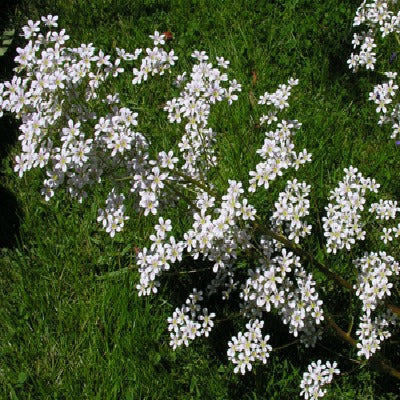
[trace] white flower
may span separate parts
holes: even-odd
[[[153,35],[149,35],[149,36],[153,41],[155,46],[157,46],[159,44],[163,45],[164,43],[165,45],[164,35],[159,33],[158,31],[155,31]]]
[[[334,374],[339,374],[340,370],[336,368],[338,363],[334,362],[332,364],[328,361],[326,364],[322,364],[321,359],[316,362],[312,362],[308,367],[308,372],[303,373],[303,377],[300,386],[301,390],[300,395],[304,397],[304,399],[316,400],[322,397],[326,394],[326,389],[323,387],[331,383],[333,378]]]

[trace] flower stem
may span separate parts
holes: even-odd
[[[287,249],[292,251],[303,259],[308,261],[328,278],[334,281],[344,288],[354,292],[355,290],[352,284],[328,268],[323,264],[315,259],[312,255],[304,250],[281,234],[275,232],[259,222],[260,218],[256,215],[256,219],[253,223],[256,229],[258,229],[267,236],[283,244]],[[211,195],[217,198],[218,194],[193,178],[175,170],[174,172],[179,176],[202,189]],[[385,304],[394,314],[400,315],[400,307],[392,304],[390,304],[386,299]]]
[[[328,323],[343,340],[350,344],[355,348],[358,342],[348,333],[342,330],[330,316],[325,313],[326,320]],[[392,367],[384,360],[373,358],[370,361],[373,366],[378,369],[385,372],[398,379],[400,379],[400,371],[399,371]]]

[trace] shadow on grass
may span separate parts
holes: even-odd
[[[0,173],[0,244],[0,248],[4,247],[11,248],[15,247],[17,243],[17,238],[20,226],[19,218],[22,214],[15,195],[1,183],[3,174]],[[3,116],[0,120],[0,164],[5,168],[6,166],[4,161],[17,140],[17,127],[15,122],[11,117]]]
[[[14,248],[17,244],[17,235],[19,231],[20,226],[19,219],[19,207],[15,195],[7,189],[1,186],[0,187],[0,195],[2,206],[0,210],[0,248]]]
[[[18,233],[20,228],[19,216],[22,214],[15,195],[1,183],[3,173],[0,173],[0,247],[12,248],[16,246]],[[3,116],[0,120],[0,163],[4,169],[5,167],[4,161],[17,141],[17,126],[14,120],[8,116]],[[0,81],[8,80],[12,77],[14,64],[15,40],[13,40],[4,55],[0,57]],[[17,0],[3,0],[0,9],[0,35],[10,26],[11,18],[20,2]]]

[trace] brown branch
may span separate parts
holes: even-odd
[[[400,307],[389,303],[387,302],[385,302],[386,307],[390,309],[393,313],[399,315],[400,317]]]
[[[333,328],[336,332],[342,339],[350,344],[355,347],[357,343],[357,341],[349,334],[342,330],[336,323],[333,319],[333,318],[325,314],[325,318],[328,323],[329,326]]]
[[[353,290],[352,284],[341,277],[329,269],[321,263],[315,259],[312,255],[308,253],[288,239],[284,236],[273,231],[261,225],[255,221],[255,226],[268,236],[274,239],[283,244],[290,250],[304,259],[307,260],[319,270],[325,274],[329,278],[337,282],[341,286],[349,290]]]
[[[191,183],[200,188],[209,194],[214,197],[217,197],[218,195],[219,194],[215,191],[209,188],[204,184],[183,173],[182,173],[176,169],[174,170],[174,174],[175,174],[186,181],[186,182]]]
[[[281,234],[275,232],[256,221],[253,221],[255,228],[261,231],[268,236],[285,245],[288,249],[292,251],[303,259],[308,261],[327,277],[337,283],[341,286],[353,292],[355,291],[353,285],[348,281],[344,279],[329,269],[323,264],[318,261],[310,254]],[[348,332],[343,331],[331,317],[325,314],[328,325],[346,342],[355,348],[357,345],[357,341],[351,335],[351,327]],[[389,365],[386,361],[374,358],[373,357],[370,361],[374,367],[383,371],[400,380],[400,372]],[[202,183],[177,171],[174,172],[186,181],[195,185],[209,193],[211,195],[217,197],[217,193],[209,189]],[[385,301],[385,305],[394,313],[400,315],[400,307],[396,306]],[[296,342],[293,342],[281,347],[283,348],[289,346]],[[258,222],[260,220],[257,215]]]
[[[212,270],[212,267],[208,267],[206,268],[202,268],[194,270],[174,271],[163,271],[163,275],[168,276],[192,274],[201,272],[210,271]]]
[[[375,358],[371,358],[370,363],[376,368],[391,375],[392,376],[400,380],[400,371],[397,370],[389,365],[386,361],[379,359]],[[358,342],[349,334],[342,330],[335,322],[331,316],[325,315],[327,321],[329,326],[333,328],[338,335],[345,341],[350,344],[355,348]]]
[[[371,360],[371,364],[381,371],[385,372],[398,379],[400,379],[400,371],[399,371],[392,367],[383,360],[372,358]]]
[[[299,340],[294,340],[296,341],[293,341],[289,343],[283,345],[279,347],[276,347],[272,348],[271,352],[278,351],[286,348],[296,344],[299,343]]]
[[[348,281],[344,279],[329,269],[323,264],[318,261],[310,254],[305,251],[300,247],[295,244],[284,236],[273,231],[260,224],[256,221],[253,222],[256,228],[260,230],[268,236],[272,238],[285,245],[286,248],[292,251],[299,256],[303,258],[303,260],[307,260],[321,272],[330,279],[334,281],[344,288],[345,288],[353,292],[355,292],[353,285]],[[389,303],[387,299],[384,304],[388,308],[395,314],[400,315],[400,307],[396,305]]]
[[[337,283],[344,288],[354,292],[355,290],[352,284],[329,269],[323,264],[318,261],[310,254],[284,236],[275,232],[256,221],[253,221],[255,227],[263,232],[263,233],[281,243],[290,250],[292,251],[303,259],[308,261],[327,277]],[[198,187],[215,197],[219,194],[210,189],[204,184],[181,172],[175,169],[174,173],[185,181]],[[395,314],[400,315],[400,307],[390,303],[386,300],[384,304],[388,308]],[[177,191],[172,185],[168,185],[174,192],[178,195]],[[121,180],[132,179],[132,177],[126,177],[119,179]],[[187,198],[183,197],[188,203],[192,204]],[[258,222],[261,219],[257,216]],[[182,193],[180,193],[181,197]]]

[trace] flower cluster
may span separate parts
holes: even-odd
[[[194,51],[191,55],[199,62],[194,65],[190,74],[191,81],[187,82],[179,96],[167,102],[165,109],[168,113],[168,118],[171,123],[185,123],[185,132],[178,145],[184,161],[182,170],[193,178],[201,177],[211,167],[216,165],[217,160],[214,154],[213,146],[216,134],[208,125],[208,120],[212,104],[226,100],[230,106],[238,97],[235,93],[241,91],[241,85],[234,80],[229,81],[229,87],[225,88],[223,83],[228,81],[228,75],[216,68],[208,61],[209,57],[205,52]],[[221,57],[217,57],[219,66],[226,69],[229,62]]]
[[[388,277],[399,274],[399,264],[393,257],[389,256],[384,252],[380,252],[379,255],[373,252],[365,255],[360,259],[356,259],[353,264],[359,269],[358,282],[354,287],[357,295],[363,303],[363,311],[369,316],[373,310],[375,310],[378,304],[381,303],[383,298],[390,295],[390,289],[394,286],[388,281]]]
[[[364,314],[360,319],[359,328],[356,332],[359,339],[357,346],[359,350],[357,354],[368,359],[378,350],[380,349],[380,343],[384,340],[388,339],[392,333],[388,330],[390,325],[396,326],[398,322],[398,318],[393,313],[387,312],[376,316],[373,319]]]
[[[156,215],[160,204],[160,199],[163,199],[166,195],[163,189],[173,178],[170,174],[178,161],[178,158],[174,156],[172,151],[166,152],[163,151],[158,154],[158,160],[149,160],[145,163],[140,164],[135,159],[130,161],[130,170],[134,171],[135,174],[130,182],[131,186],[131,192],[136,193],[138,192],[140,198],[139,205],[144,211],[144,215],[146,216],[150,214]]]
[[[166,234],[172,230],[171,221],[160,217],[156,226],[155,224],[155,234],[151,235],[150,239],[152,242],[150,249],[144,248],[137,254],[137,263],[140,275],[140,282],[137,286],[139,296],[157,292],[157,288],[160,284],[156,279],[158,275],[162,272],[170,269],[170,263],[174,263],[182,260],[182,255],[184,248],[183,243],[180,241],[176,242],[174,236],[170,236],[167,241]]]
[[[294,144],[291,140],[295,133],[293,130],[299,130],[301,125],[297,120],[290,121],[282,120],[278,125],[275,131],[266,132],[263,146],[256,151],[264,161],[256,164],[256,171],[250,171],[249,192],[255,192],[257,188],[262,186],[268,190],[271,181],[275,180],[278,176],[282,176],[284,170],[293,167],[297,170],[301,165],[311,161],[311,154],[308,154],[306,149],[298,153],[294,152]],[[288,100],[290,96],[292,87],[298,84],[298,80],[290,78],[287,85],[280,85],[277,91],[271,94],[267,92],[260,98],[258,104],[264,105],[265,104],[274,106],[275,110],[259,118],[262,125],[266,120],[269,125],[274,121],[277,121],[277,112],[283,110],[289,106]]]
[[[22,153],[15,158],[15,170],[21,176],[28,170],[38,167],[47,169],[42,195],[49,201],[58,187],[65,185],[69,193],[81,201],[87,196],[86,187],[100,182],[104,174],[117,177],[118,171],[126,170],[132,176],[131,191],[139,194],[139,207],[143,208],[145,215],[157,213],[164,182],[171,179],[170,172],[178,161],[172,152],[160,152],[157,160],[151,160],[147,152],[148,144],[144,135],[137,131],[138,114],[125,107],[117,107],[120,100],[118,93],[113,93],[109,80],[124,72],[120,61],[130,62],[137,60],[143,51],[139,48],[132,53],[117,48],[117,57],[114,61],[101,50],[97,51],[92,44],[83,44],[78,48],[67,47],[68,36],[64,30],[56,30],[58,18],[54,16],[42,17],[46,34],[40,33],[41,21],[28,21],[28,25],[23,27],[23,35],[28,42],[24,49],[18,48],[16,74],[11,80],[0,84],[0,109],[13,113],[22,120],[19,139],[22,145]],[[215,134],[207,125],[211,104],[224,100],[230,104],[238,98],[235,92],[242,89],[236,81],[232,81],[227,89],[221,84],[228,80],[227,74],[207,63],[208,57],[205,53],[196,51],[192,54],[198,61],[191,74],[192,80],[185,87],[180,97],[167,103],[170,121],[181,122],[181,117],[186,120],[185,133],[179,146],[185,162],[182,169],[195,178],[205,169],[204,161],[208,166],[216,162],[212,147]],[[151,36],[155,47],[146,49],[139,68],[133,68],[133,84],[137,85],[147,80],[149,75],[163,75],[177,60],[173,50],[168,53],[157,45],[164,44],[164,37],[157,32]],[[123,210],[119,202],[115,203],[115,187],[108,195],[106,212],[101,210],[99,219],[111,237],[123,227]],[[91,110],[101,109],[98,100],[112,110],[103,116]],[[218,56],[218,63],[221,68],[226,68],[230,62]]]
[[[394,316],[390,313],[386,312],[372,319],[372,315],[379,305],[383,304],[384,298],[390,296],[393,285],[389,280],[389,277],[400,274],[400,267],[398,262],[384,252],[376,253],[373,252],[365,255],[361,259],[357,259],[353,262],[359,271],[357,282],[354,286],[357,295],[362,302],[362,307],[363,313],[357,334],[360,342],[356,345],[359,349],[358,355],[368,358],[380,348],[380,342],[390,336],[390,332],[384,329],[390,324],[394,322]]]
[[[331,383],[334,375],[336,374],[340,374],[340,371],[337,367],[337,363],[335,362],[332,363],[328,361],[323,365],[321,359],[316,362],[312,362],[308,367],[308,372],[304,372],[302,380],[300,386],[301,390],[300,395],[304,397],[304,399],[316,400],[322,397],[326,394],[326,390],[325,386]]]
[[[349,250],[356,240],[364,240],[366,232],[364,232],[360,213],[364,208],[366,191],[368,190],[376,193],[379,187],[375,180],[370,178],[364,178],[357,168],[350,167],[344,169],[345,176],[338,186],[331,193],[329,200],[335,203],[330,203],[325,207],[326,213],[326,217],[321,218],[324,222],[323,226],[324,234],[327,239],[326,247],[328,252],[332,252],[335,254],[337,250],[345,248]]]
[[[198,315],[202,307],[198,303],[203,300],[203,292],[194,288],[192,292],[187,299],[185,304],[179,309],[177,307],[172,316],[168,318],[170,337],[171,337],[170,344],[174,350],[182,345],[189,346],[189,340],[193,340],[197,337],[203,335],[207,338],[214,324],[212,319],[215,317],[215,313],[209,313],[207,308],[202,308],[202,314]]]
[[[397,201],[380,199],[379,203],[375,203],[371,204],[369,211],[376,214],[376,219],[384,220],[395,219],[397,214],[400,209],[397,205]],[[382,232],[380,239],[386,244],[393,239],[392,233],[396,238],[400,237],[400,224],[396,227],[383,227]]]
[[[397,201],[379,199],[379,203],[375,203],[371,204],[371,206],[369,210],[369,212],[374,213],[372,212],[376,213],[376,219],[385,220],[394,219],[396,218],[396,214],[400,211],[400,209],[397,205]]]
[[[148,75],[151,74],[153,76],[157,74],[163,75],[165,71],[175,64],[175,62],[178,58],[174,53],[173,49],[168,53],[163,49],[157,46],[159,44],[165,44],[164,38],[163,40],[164,35],[159,35],[157,30],[154,35],[150,35],[150,38],[152,38],[155,46],[153,49],[147,48],[146,51],[147,56],[142,59],[140,69],[133,68],[133,73],[134,77],[131,84],[135,85],[139,84],[148,79]]]
[[[298,244],[301,237],[311,234],[311,225],[309,225],[300,219],[309,214],[310,201],[307,198],[310,192],[311,187],[304,182],[300,183],[295,179],[293,181],[288,180],[285,191],[280,193],[278,201],[275,204],[275,212],[272,214],[271,219],[272,226],[277,228],[283,226],[288,239],[293,241]]]
[[[233,264],[228,264],[226,262],[224,268],[219,268],[215,276],[207,286],[207,292],[208,296],[215,294],[217,294],[219,290],[221,291],[222,299],[227,301],[230,297],[232,292],[236,290],[239,282],[235,278],[235,273]]]
[[[394,32],[399,33],[400,14],[394,14],[389,8],[394,1],[389,1],[375,0],[368,2],[364,0],[358,8],[353,23],[354,28],[361,25],[366,26],[366,30],[359,33],[355,33],[352,42],[355,49],[360,48],[359,53],[352,53],[351,57],[348,61],[349,67],[355,71],[361,66],[365,66],[366,69],[374,70],[376,59],[376,53],[374,53],[376,34],[379,34],[384,37]]]
[[[19,139],[22,145],[22,153],[15,158],[15,170],[21,176],[32,168],[47,168],[47,175],[42,192],[46,200],[50,199],[58,187],[65,183],[70,194],[82,200],[87,194],[84,187],[100,182],[103,173],[111,174],[118,169],[134,165],[139,169],[147,148],[147,142],[143,135],[136,131],[138,114],[125,107],[118,108],[119,98],[118,93],[106,92],[112,89],[108,82],[123,72],[120,61],[135,61],[139,56],[142,49],[137,49],[131,54],[122,49],[117,49],[118,56],[113,60],[101,50],[96,50],[92,44],[83,44],[76,48],[65,45],[69,39],[64,30],[57,30],[57,17],[49,16],[42,18],[44,33],[40,33],[41,21],[29,21],[27,26],[23,27],[23,35],[27,41],[27,46],[17,49],[18,55],[15,59],[17,66],[14,70],[18,75],[0,85],[0,109],[15,114],[21,121]],[[146,69],[147,73],[160,74],[173,64],[174,56],[156,48],[152,51],[158,54],[154,59],[149,55],[143,60],[141,69]],[[94,104],[100,111],[102,102],[112,111],[102,116],[92,111]],[[110,193],[108,203],[112,203],[113,193]],[[111,235],[116,229],[109,229]],[[145,79],[144,71],[140,76]]]
[[[113,189],[109,194],[106,203],[106,210],[100,209],[98,211],[98,216],[97,221],[101,222],[107,233],[109,233],[111,237],[114,237],[116,232],[121,232],[124,226],[124,221],[128,220],[130,217],[125,215],[125,207],[123,203],[125,198],[124,194],[116,194]]]
[[[361,25],[365,26],[365,30],[359,33],[355,33],[352,42],[355,49],[360,48],[359,53],[352,53],[350,59],[348,60],[349,68],[355,72],[361,66],[374,71],[377,58],[375,50],[377,46],[375,42],[378,36],[384,38],[389,35],[394,33],[396,36],[400,31],[400,10],[396,13],[390,9],[398,1],[387,1],[375,0],[368,2],[364,0],[361,4],[357,11],[354,19],[353,26],[357,27]],[[400,110],[398,102],[394,100],[398,91],[399,86],[396,82],[397,78],[397,72],[388,71],[383,73],[388,80],[381,84],[376,85],[371,93],[369,93],[369,100],[373,101],[376,105],[376,111],[379,115],[379,125],[391,123],[392,128],[391,139],[398,139],[399,132]],[[389,64],[393,63],[397,56],[396,52],[392,54],[389,60]]]
[[[155,226],[156,233],[149,238],[154,242],[150,249],[144,248],[138,255],[138,265],[141,278],[138,287],[139,295],[148,295],[152,292],[156,293],[158,284],[155,279],[161,271],[169,269],[170,263],[181,261],[184,250],[196,260],[201,254],[204,259],[214,262],[213,271],[216,272],[220,269],[224,269],[232,264],[237,257],[236,250],[248,248],[251,239],[247,232],[246,222],[254,220],[255,210],[253,206],[249,204],[246,198],[241,199],[241,195],[244,191],[240,182],[229,181],[229,187],[226,195],[222,196],[220,207],[214,207],[215,218],[209,210],[213,207],[216,199],[204,192],[198,192],[196,207],[198,211],[194,212],[192,226],[184,235],[183,240],[176,241],[174,237],[170,237],[169,242],[165,242],[165,230],[161,229],[163,218],[159,218],[160,224]]]
[[[259,361],[266,363],[272,349],[272,346],[268,344],[270,338],[269,334],[263,337],[261,331],[264,325],[264,321],[257,320],[250,320],[246,325],[247,330],[245,333],[239,332],[237,336],[234,336],[228,344],[229,347],[227,352],[228,358],[235,365],[234,372],[236,373],[240,372],[245,375],[246,369],[250,371],[252,370],[252,362]]]
[[[376,111],[379,115],[379,125],[392,123],[392,130],[391,139],[395,139],[398,137],[399,121],[399,107],[394,101],[399,87],[396,82],[398,73],[389,71],[383,74],[388,78],[388,81],[375,86],[372,92],[369,93],[369,100],[374,102],[376,105]]]
[[[185,235],[185,242],[187,250],[190,251],[195,260],[202,254],[203,258],[213,262],[213,271],[216,272],[220,269],[224,269],[227,265],[231,265],[237,256],[237,250],[249,247],[250,241],[250,237],[247,231],[249,221],[254,220],[256,211],[254,208],[243,195],[244,190],[241,183],[233,180],[229,182],[229,187],[225,195],[222,196],[222,201],[219,207],[214,207],[214,216],[209,212],[209,208],[214,206],[215,198],[203,192],[198,198],[197,203],[198,210],[193,214],[194,222],[192,227]]]
[[[276,110],[282,110],[289,107],[288,99],[290,98],[292,88],[298,84],[298,79],[290,78],[286,84],[279,84],[277,89],[274,93],[270,93],[266,92],[262,95],[259,98],[258,104],[265,105],[265,104],[269,105],[273,105],[275,109],[271,114],[262,116],[260,119],[260,122],[263,123],[266,121],[271,121],[274,119],[271,115],[276,115]]]
[[[264,238],[261,242],[263,249],[264,257],[259,260],[260,266],[254,270],[250,269],[248,273],[249,277],[242,287],[241,298],[245,301],[243,308],[247,314],[261,316],[262,311],[271,312],[271,305],[278,310],[283,322],[289,325],[289,331],[296,337],[302,332],[301,341],[307,346],[314,346],[319,335],[315,326],[320,324],[324,318],[321,301],[315,289],[315,282],[310,274],[301,266],[299,257],[295,256],[284,248],[280,248],[279,254],[271,258],[271,248],[278,252],[279,247],[273,241],[269,241]]]

